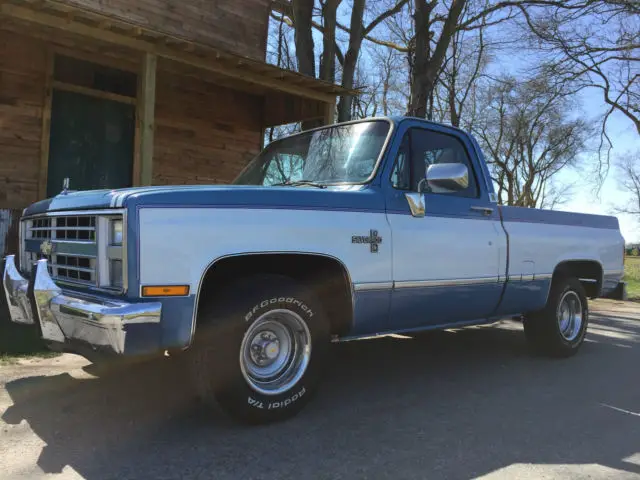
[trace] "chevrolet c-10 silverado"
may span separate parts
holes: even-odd
[[[508,317],[522,319],[527,342],[536,353],[568,358],[582,346],[588,323],[588,298],[598,298],[622,287],[624,242],[615,217],[499,206],[481,149],[474,138],[461,130],[419,119],[402,117],[373,119],[338,124],[293,135],[270,143],[238,176],[232,185],[144,187],[119,190],[68,191],[25,208],[21,222],[19,252],[6,258],[2,279],[12,321],[37,328],[51,348],[79,353],[91,359],[115,356],[175,355],[184,359],[201,397],[216,403],[239,421],[261,423],[288,418],[300,411],[317,388],[331,342],[385,334],[486,324]]]

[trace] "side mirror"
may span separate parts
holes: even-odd
[[[467,188],[469,184],[468,169],[466,165],[458,163],[444,163],[429,165],[426,171],[425,181],[434,191],[443,193],[459,191]],[[424,182],[420,182],[419,187],[420,191],[423,191]]]

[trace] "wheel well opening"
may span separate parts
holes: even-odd
[[[559,264],[556,268],[553,275],[554,280],[559,276],[568,276],[578,278],[583,286],[588,297],[591,298],[596,298],[600,296],[602,284],[602,267],[597,261],[567,261]]]
[[[199,292],[200,306],[203,298],[215,298],[214,294],[237,279],[256,274],[274,274],[285,275],[311,288],[318,297],[330,321],[331,334],[342,335],[348,332],[351,326],[353,314],[351,281],[343,264],[335,258],[320,255],[299,254],[251,254],[227,257],[215,262],[205,273]]]

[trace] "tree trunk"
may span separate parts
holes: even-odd
[[[315,64],[314,43],[312,33],[312,19],[314,0],[292,0],[292,8],[294,27],[294,36],[296,55],[298,66],[298,71],[303,74],[311,77],[316,78]],[[322,125],[322,120],[303,121],[301,125],[302,130],[307,130]]]
[[[451,123],[454,127],[459,127],[460,121],[457,105],[457,96],[456,98],[458,79],[458,67],[457,63],[458,49],[458,42],[459,38],[457,34],[454,34],[451,45],[451,53],[450,84],[448,90],[447,88],[450,119]],[[473,77],[471,81],[475,80]]]
[[[363,16],[366,0],[354,0],[351,18],[349,46],[344,58],[342,81],[342,87],[349,89],[353,89],[354,79],[357,63],[364,34]],[[340,97],[338,105],[338,122],[347,121],[351,118],[352,95],[344,95]]]
[[[429,23],[432,6],[424,0],[415,0],[415,10],[414,19],[416,35],[416,44],[414,64],[412,74],[411,86],[412,98],[408,115],[425,118],[427,111],[427,102],[435,86],[438,74],[444,61],[447,49],[456,30],[458,22],[467,0],[453,0],[450,9],[434,51],[433,56],[429,57]]]
[[[391,70],[391,65],[387,63],[384,66],[383,92],[382,93],[382,105],[384,117],[389,115],[388,99],[390,87],[390,78],[392,73]]]
[[[314,0],[293,0],[292,5],[294,28],[294,35],[296,54],[299,72],[314,78],[316,77],[315,67],[314,44],[312,33],[312,17]]]
[[[448,99],[450,114],[450,120],[453,127],[459,127],[460,123],[459,115],[457,109],[455,82],[456,80],[454,75],[453,79],[451,89],[448,89]]]
[[[333,83],[335,79],[336,53],[336,42],[335,37],[337,18],[336,20],[337,10],[341,0],[326,0],[322,10],[324,23],[323,40],[323,50],[320,68],[320,79]]]
[[[427,114],[427,105],[429,93],[422,81],[426,74],[427,66],[429,59],[429,19],[431,10],[425,0],[415,0],[414,22],[415,34],[415,41],[414,56],[411,74],[411,101],[408,113],[411,116],[425,118]]]

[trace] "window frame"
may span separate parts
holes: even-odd
[[[473,159],[466,144],[459,136],[452,132],[446,132],[419,125],[410,125],[405,129],[390,170],[388,179],[390,185],[394,190],[404,192],[418,192],[413,187],[416,173],[415,170],[415,161],[413,158],[413,141],[411,137],[413,131],[417,130],[450,137],[461,146],[468,160],[469,175],[475,182],[476,190],[475,195],[462,195],[458,192],[441,193],[435,192],[422,192],[426,195],[452,196],[460,198],[478,199],[482,197],[482,192]],[[411,186],[407,189],[398,187],[394,184],[392,179],[399,155],[407,137],[409,137],[409,153],[410,157],[409,166],[410,170],[409,177]]]

